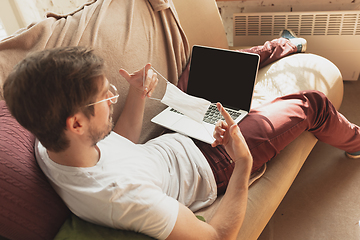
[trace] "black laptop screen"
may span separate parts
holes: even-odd
[[[248,111],[250,110],[251,103],[259,62],[259,56],[256,54],[251,54],[234,51],[198,46],[193,46],[192,54],[187,92],[188,94],[206,99],[213,103],[220,102],[226,107],[240,110],[240,109]]]

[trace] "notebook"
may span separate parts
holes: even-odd
[[[192,54],[188,81],[187,94],[197,97],[204,98],[212,103],[207,111],[212,111],[216,113],[206,113],[202,124],[169,107],[164,110],[154,117],[151,121],[164,127],[188,136],[210,144],[214,142],[213,134],[215,125],[218,120],[207,120],[210,115],[221,115],[215,106],[218,101],[231,113],[232,117],[236,123],[240,122],[249,112],[250,110],[254,87],[257,75],[259,63],[259,55],[255,54],[195,45],[192,50]]]

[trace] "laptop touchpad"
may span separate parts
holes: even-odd
[[[203,138],[206,138],[207,142],[211,142],[214,140],[213,136],[213,132],[214,128],[208,124],[203,123],[199,123],[185,116],[181,119],[181,121],[176,122],[172,127],[177,131],[181,133],[190,132],[192,132],[193,136],[191,137],[197,137],[201,139],[202,140],[206,140]]]

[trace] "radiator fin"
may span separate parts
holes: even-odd
[[[284,29],[291,29],[297,34],[305,36],[318,35],[318,36],[335,35],[360,35],[359,11],[336,11],[332,12],[304,12],[298,13],[294,12],[288,13],[250,13],[234,14],[234,36],[271,36],[278,35],[279,32]]]

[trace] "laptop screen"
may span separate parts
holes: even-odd
[[[213,103],[219,102],[226,107],[238,110],[242,109],[248,111],[250,110],[252,96],[259,63],[259,55],[239,52],[235,51],[199,46],[193,46],[192,54],[187,92],[190,95],[206,99]]]

